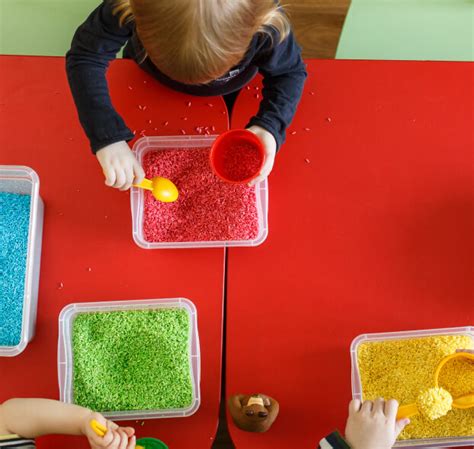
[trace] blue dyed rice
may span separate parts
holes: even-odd
[[[16,346],[21,340],[22,321],[25,279],[30,209],[30,195],[23,195],[11,193],[0,192],[0,346]]]

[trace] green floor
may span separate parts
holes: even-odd
[[[69,49],[72,37],[76,29],[85,19],[92,10],[99,4],[101,0],[0,0],[0,54],[38,55],[61,56]]]
[[[474,0],[353,0],[342,33],[336,58],[345,59],[435,60],[460,61],[474,61]]]

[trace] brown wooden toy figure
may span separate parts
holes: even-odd
[[[276,419],[279,412],[279,403],[274,399],[263,394],[249,395],[238,394],[229,398],[228,403],[230,413],[235,424],[239,429],[250,432],[264,432],[268,431]]]

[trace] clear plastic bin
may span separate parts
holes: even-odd
[[[20,194],[26,194],[31,196],[30,207],[30,216],[28,238],[24,294],[21,339],[18,345],[14,346],[0,346],[0,356],[10,357],[19,355],[23,351],[34,336],[36,323],[40,266],[44,210],[44,205],[39,193],[40,182],[37,173],[31,168],[24,166],[0,165],[0,192],[6,192]]]
[[[444,335],[450,336],[459,335],[469,336],[474,342],[474,326],[463,327],[425,330],[382,333],[362,334],[355,338],[352,342],[350,350],[351,354],[351,367],[352,393],[353,399],[357,399],[362,400],[362,389],[359,372],[358,363],[358,349],[361,344],[371,342],[408,339],[413,338],[441,336]],[[425,448],[446,447],[462,447],[474,445],[474,435],[467,437],[453,437],[437,438],[405,440],[397,442],[393,447],[400,448]]]
[[[259,232],[256,238],[252,240],[226,241],[202,241],[180,242],[148,242],[143,235],[144,203],[144,189],[132,188],[130,196],[131,202],[133,237],[136,244],[142,248],[147,249],[195,248],[212,247],[254,247],[263,243],[267,237],[268,233],[268,182],[265,180],[255,185],[256,193]],[[147,152],[175,148],[185,149],[204,148],[210,148],[217,136],[212,134],[211,136],[176,136],[154,137],[143,137],[136,142],[133,149],[140,164],[143,164],[143,158]]]
[[[115,411],[103,412],[104,416],[113,420],[135,420],[188,417],[196,412],[200,405],[200,381],[201,371],[200,348],[197,321],[197,311],[195,305],[189,300],[185,298],[174,298],[170,299],[134,300],[101,302],[76,303],[66,306],[61,312],[59,318],[58,365],[58,376],[61,402],[74,403],[73,392],[73,363],[72,340],[72,328],[75,317],[82,313],[136,310],[150,310],[176,308],[184,309],[188,312],[190,320],[189,345],[189,358],[193,388],[193,402],[189,407],[181,409],[142,410],[124,411]]]

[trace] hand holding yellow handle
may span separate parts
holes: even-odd
[[[145,178],[140,184],[134,184],[134,187],[136,187],[151,191],[155,199],[159,201],[168,203],[171,202],[175,202],[179,196],[179,192],[176,186],[173,182],[168,179],[161,177],[155,177],[150,180]]]
[[[409,418],[413,416],[417,415],[420,413],[419,411],[416,403],[415,403],[407,405],[401,406],[400,406],[397,413],[397,420],[405,418]]]
[[[99,437],[104,437],[107,431],[107,428],[101,424],[96,420],[91,420],[90,425],[90,426]]]
[[[104,437],[107,431],[107,428],[101,424],[96,420],[91,420],[90,425],[90,426],[99,437]],[[137,449],[145,449],[141,446],[138,446],[138,445],[134,448]]]

